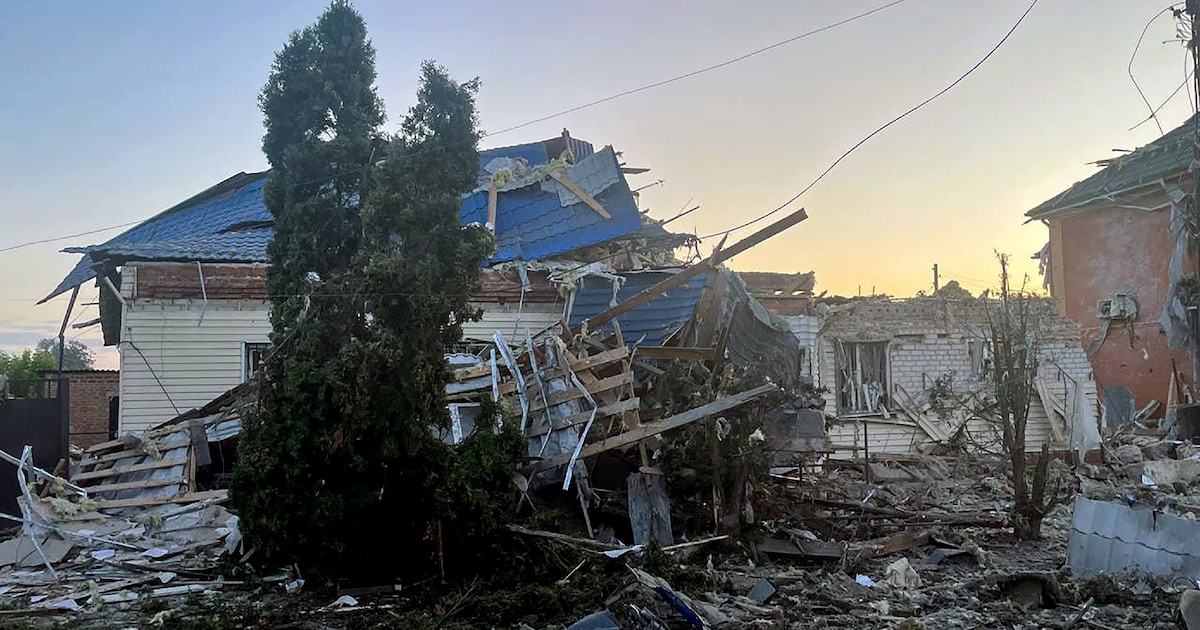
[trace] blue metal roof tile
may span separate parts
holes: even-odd
[[[639,342],[645,346],[659,346],[691,318],[710,272],[704,272],[682,284],[657,296],[644,305],[617,318],[624,338],[630,343]],[[612,281],[604,278],[591,276],[580,281],[571,312],[570,325],[574,326],[609,309],[613,303]],[[676,269],[628,273],[622,274],[625,279],[617,293],[616,302],[622,302],[680,271]],[[606,326],[605,330],[611,330],[611,326]]]
[[[49,299],[95,277],[94,264],[110,257],[118,264],[125,260],[178,260],[266,262],[266,246],[273,234],[270,224],[272,219],[262,195],[267,173],[239,174],[101,244],[71,251],[84,253],[83,259],[45,300]],[[585,191],[600,191],[593,195],[613,218],[605,219],[573,195],[566,197],[534,185],[500,193],[497,199],[496,251],[491,264],[519,259],[532,260],[550,258],[637,232],[643,227],[640,212],[611,147],[596,154],[589,143],[572,139],[570,145],[578,160],[567,175],[580,178]],[[549,158],[547,147],[554,141],[549,141],[482,151],[480,167],[496,157],[523,158],[534,164],[545,164]],[[464,224],[486,222],[487,192],[480,192],[464,198],[460,216]]]

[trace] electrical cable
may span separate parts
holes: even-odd
[[[1159,132],[1160,136],[1166,134],[1160,122],[1157,118],[1157,110],[1155,110],[1149,101],[1137,80],[1133,72],[1133,66],[1138,52],[1146,34],[1155,21],[1160,17],[1183,3],[1176,3],[1165,8],[1155,14],[1144,26],[1132,52],[1127,67],[1127,73],[1136,90],[1150,112],[1150,118],[1154,120]]]
[[[498,131],[480,133],[480,138],[501,135],[628,96],[667,85],[729,66],[806,38],[864,18],[902,3],[909,0],[894,0],[886,4],[841,20],[791,37],[722,62],[624,91],[504,128]],[[40,244],[49,243],[135,225],[142,221],[136,221],[65,236],[22,243],[0,249],[0,253]],[[337,175],[325,176],[317,179],[295,183],[292,187],[297,187],[366,172],[366,168],[350,170]],[[403,160],[466,144],[466,141],[441,145],[404,155]]]
[[[891,126],[927,105],[951,90],[973,73],[997,52],[1023,22],[1040,0],[1034,0],[1001,39],[977,62],[969,69],[944,88],[873,131],[846,151],[808,185],[778,207],[756,218],[729,229],[700,237],[701,241],[717,236],[723,236],[758,223],[782,211],[815,186],[848,156],[871,139]]]

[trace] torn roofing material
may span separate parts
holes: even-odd
[[[602,205],[612,218],[605,218],[559,183],[536,181],[497,195],[496,231],[497,252],[489,263],[547,258],[633,234],[643,229],[643,220],[611,146],[594,153],[590,144],[565,135],[561,138],[481,152],[481,183],[492,176],[482,168],[496,158],[516,160],[527,166],[543,165],[569,148],[578,161],[566,169],[564,175]],[[96,266],[106,261],[116,266],[128,260],[160,260],[214,262],[266,262],[266,246],[273,234],[272,219],[262,195],[267,173],[240,173],[155,216],[100,245],[63,250],[84,255],[77,265],[42,302],[96,277]],[[488,195],[486,190],[466,195],[461,210],[463,224],[486,222]]]
[[[640,231],[643,225],[635,200],[621,172],[615,153],[611,147],[581,159],[566,171],[566,177],[580,186],[606,209],[612,218],[606,220],[584,202],[555,184],[534,183],[498,194],[496,213],[496,253],[490,261],[494,263],[512,260],[539,260],[601,243]],[[472,193],[464,202],[461,210],[463,223],[486,223],[488,212],[488,191]]]
[[[736,273],[725,268],[707,270],[679,285],[659,294],[643,305],[620,315],[616,318],[626,343],[644,346],[664,346],[695,315],[703,293],[721,278],[728,283],[724,301],[716,308],[721,326],[732,325],[727,352],[736,364],[745,365],[760,361],[772,361],[781,366],[794,366],[798,359],[799,347],[786,322],[774,314],[750,294]],[[626,301],[682,270],[670,269],[621,273],[621,281],[592,275],[580,280],[571,310],[569,323],[573,328],[609,309],[613,304]],[[690,345],[694,340],[684,339],[684,345]],[[708,344],[711,340],[700,340],[700,344]],[[611,330],[611,324],[603,329]]]
[[[655,297],[644,305],[616,318],[626,342],[646,346],[659,346],[692,317],[710,272],[706,271],[682,284]],[[680,271],[679,269],[623,273],[620,281],[594,276],[585,277],[580,280],[571,310],[569,324],[575,328],[586,320],[608,310],[613,304],[625,301]],[[620,286],[614,293],[614,283]]]
[[[1099,201],[1105,201],[1121,193],[1145,186],[1156,184],[1164,178],[1180,174],[1187,170],[1193,158],[1193,145],[1192,138],[1200,121],[1199,113],[1158,139],[1132,152],[1110,160],[1102,170],[1090,177],[1077,183],[1053,198],[1028,211],[1025,215],[1032,220],[1047,218],[1063,212],[1083,207]]]

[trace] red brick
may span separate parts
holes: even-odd
[[[109,434],[109,404],[111,399],[119,395],[119,371],[88,371],[64,372],[63,377],[68,380],[70,443],[84,448],[108,440]]]
[[[265,265],[255,264],[223,264],[217,263],[203,264],[203,286],[201,285],[200,270],[195,263],[176,263],[172,264],[145,264],[137,266],[134,296],[138,298],[181,299],[185,298],[200,299],[206,296],[210,299],[267,299],[266,277],[267,269]]]

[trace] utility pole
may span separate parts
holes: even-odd
[[[1192,194],[1188,200],[1189,222],[1193,230],[1197,224],[1196,217],[1200,215],[1200,160],[1200,0],[1186,0],[1185,10],[1190,18],[1190,40],[1187,45],[1192,56],[1193,66],[1194,93],[1196,100],[1193,104],[1193,157],[1190,170],[1192,189]],[[1192,368],[1192,381],[1195,386],[1200,370],[1200,359],[1197,355],[1197,347],[1200,343],[1200,323],[1197,311],[1189,308],[1189,322],[1191,330]],[[1192,245],[1197,255],[1200,255],[1200,244],[1197,240],[1197,235],[1193,233],[1188,235],[1192,240]]]
[[[939,277],[939,267],[937,263],[934,263],[932,268],[933,274],[933,285],[935,294],[940,288]]]

